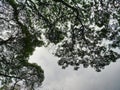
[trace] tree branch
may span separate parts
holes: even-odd
[[[21,79],[20,77],[13,76],[5,74],[0,73],[0,76],[12,78]]]

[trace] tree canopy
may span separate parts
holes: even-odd
[[[85,68],[89,66],[93,67],[96,71],[100,71],[106,66],[120,58],[120,53],[116,51],[119,50],[120,46],[120,0],[1,0],[0,3],[0,71],[1,81],[8,84],[12,81],[18,82],[19,80],[24,81],[26,86],[32,85],[31,88],[37,85],[41,84],[44,79],[44,73],[40,66],[36,64],[32,64],[28,62],[29,57],[37,46],[43,46],[41,45],[47,46],[52,43],[56,46],[55,50],[54,55],[60,58],[58,64],[64,68],[69,66],[73,66],[76,71],[82,64]]]

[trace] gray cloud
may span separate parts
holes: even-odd
[[[78,71],[74,71],[72,67],[65,69],[66,70],[61,69],[61,67],[57,65],[57,58],[50,54],[47,49],[43,48],[36,48],[36,50],[30,58],[30,62],[34,62],[39,64],[43,69],[45,73],[45,79],[42,86],[39,90],[120,90],[120,60],[119,60],[115,63],[111,63],[110,65],[105,67],[105,69],[98,73],[94,69],[89,67],[90,68],[83,68],[81,67]]]

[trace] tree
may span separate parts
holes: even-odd
[[[17,85],[19,85],[25,88],[28,88],[28,90],[34,90],[34,88],[40,86],[42,83],[44,79],[44,72],[41,67],[34,63],[29,63],[28,61],[30,54],[31,56],[36,46],[42,45],[42,42],[38,42],[31,37],[27,37],[22,35],[15,35],[15,37],[12,36],[8,39],[3,41],[5,42],[1,43],[0,50],[0,75],[1,83],[3,86],[3,88],[6,84],[10,89],[10,90],[14,90]],[[7,88],[6,90],[8,90]]]
[[[1,74],[4,74],[4,68],[9,68],[5,70],[8,75],[13,75],[8,73],[11,69],[14,73],[13,78],[17,71],[22,73],[22,68],[25,67],[27,68],[26,73],[29,69],[29,64],[31,68],[36,68],[37,73],[40,69],[40,71],[43,76],[43,72],[39,66],[32,64],[28,63],[28,59],[34,50],[35,47],[44,45],[46,46],[52,43],[57,47],[56,51],[57,52],[53,53],[61,59],[57,63],[64,68],[68,67],[69,65],[73,66],[76,71],[81,63],[85,67],[91,66],[97,71],[101,71],[105,66],[110,64],[110,62],[114,62],[120,57],[119,53],[114,50],[119,49],[120,45],[120,4],[119,0],[0,0],[0,30],[1,28],[0,35],[0,49],[1,55],[0,53]],[[13,68],[12,66],[8,66],[7,62],[10,65],[14,64],[17,65]],[[1,76],[7,78],[5,75]],[[40,83],[44,80],[42,79]],[[19,67],[19,69],[16,68]]]
[[[16,5],[14,1],[15,0],[10,0],[7,2],[2,0],[1,2],[0,0],[0,20],[0,30],[1,28],[0,35],[1,33],[0,42],[0,80],[4,90],[5,85],[6,86],[8,87],[12,90],[16,89],[16,86],[19,85],[29,90],[34,90],[34,88],[40,86],[42,83],[44,79],[44,72],[41,67],[34,63],[29,63],[28,61],[30,54],[31,56],[36,46],[40,46],[44,43],[43,42],[37,39],[37,34],[39,34],[39,32],[32,34],[32,30],[31,28],[31,33],[29,33],[29,28],[28,26],[23,24],[21,20],[20,22],[18,19],[17,13],[19,12],[16,10]],[[12,8],[12,4],[13,6],[15,8]]]
[[[74,0],[74,4],[76,5],[69,6],[64,3],[66,2],[60,1],[59,2],[64,4],[64,5],[72,10],[77,15],[74,15],[74,19],[72,18],[70,22],[70,29],[68,29],[68,34],[64,40],[58,46],[56,53],[57,56],[62,58],[58,61],[58,64],[62,66],[62,68],[65,68],[69,66],[69,65],[74,66],[74,70],[78,70],[80,64],[84,64],[83,65],[85,68],[89,66],[93,67],[97,72],[101,71],[105,66],[110,64],[110,62],[115,62],[120,56],[119,52],[116,52],[115,49],[119,49],[120,45],[120,34],[119,36],[120,26],[120,2],[117,0],[93,0],[89,1],[81,0],[83,1],[76,0],[76,3]]]

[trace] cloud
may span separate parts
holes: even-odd
[[[64,70],[59,66],[58,66],[57,62],[57,58],[50,54],[47,49],[43,48],[36,48],[36,50],[30,58],[30,62],[34,62],[39,64],[43,69],[45,73],[45,81],[43,83],[42,88],[39,89],[42,90],[120,90],[120,75],[120,60],[119,60],[115,63],[111,63],[109,66],[105,67],[105,69],[98,73],[92,68],[83,68],[81,67],[78,71],[74,71],[71,67]]]

